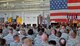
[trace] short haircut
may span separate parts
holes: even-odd
[[[62,37],[59,41],[60,45],[61,44],[61,40],[64,40],[65,41],[64,44],[66,45],[66,40],[63,38]]]
[[[14,35],[13,38],[15,39],[16,37],[20,37],[18,35]]]
[[[58,37],[61,37],[62,33],[60,31],[56,33],[58,34]]]
[[[51,25],[49,25],[48,29],[51,29]]]
[[[4,46],[6,44],[6,40],[1,38],[0,39],[0,46]]]
[[[52,45],[56,45],[56,41],[54,40],[50,40],[48,43]]]
[[[2,33],[2,31],[4,30],[0,29],[0,33]]]
[[[41,33],[43,34],[41,35],[46,34],[47,38],[48,37],[50,36],[48,34],[44,32],[45,33]]]
[[[28,34],[30,35],[34,34],[33,31],[33,29],[29,29],[31,30],[28,30]]]
[[[13,29],[11,27],[9,30],[13,31]]]
[[[73,31],[72,34],[73,32],[76,36],[77,35],[77,31]]]
[[[43,28],[40,30],[43,32],[46,30]]]
[[[28,37],[24,37],[23,36],[22,41],[27,38]]]
[[[36,26],[36,24],[33,24],[33,26]]]
[[[42,31],[39,31],[39,32],[40,37],[43,33]]]
[[[25,42],[23,41],[27,39],[33,41],[31,39],[27,37],[23,37],[22,39],[22,43],[23,43]]]

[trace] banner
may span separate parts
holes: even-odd
[[[12,17],[8,18],[8,23],[11,23],[12,21]]]
[[[22,24],[22,18],[21,17],[17,17],[17,24]]]

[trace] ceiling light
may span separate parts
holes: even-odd
[[[5,4],[1,4],[5,7],[8,5]]]
[[[8,5],[10,3],[7,2],[6,4]]]
[[[22,3],[25,3],[23,0]]]

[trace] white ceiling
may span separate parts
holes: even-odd
[[[0,0],[0,11],[3,10],[13,10],[11,11],[18,10],[49,10],[49,5],[50,7],[49,3],[50,5],[49,1],[50,2],[49,0]]]

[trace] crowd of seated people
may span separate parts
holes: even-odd
[[[18,25],[14,23],[12,24],[3,23],[5,24],[0,24],[0,46],[80,46],[80,26],[74,24],[73,26],[69,24],[62,24],[54,25],[50,25],[47,27],[46,27],[42,25],[37,25],[39,26],[33,25],[32,27],[30,26],[26,26],[25,24],[21,25]]]

